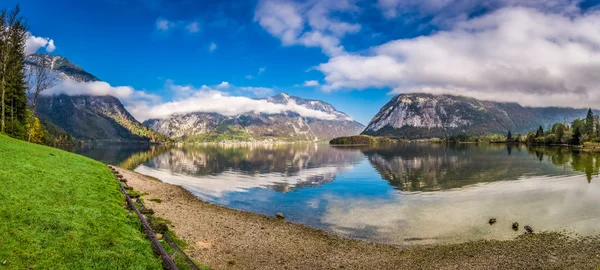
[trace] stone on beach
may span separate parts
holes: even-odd
[[[195,243],[195,247],[198,249],[203,250],[207,250],[212,248],[212,244],[209,242],[208,242],[199,241]]]

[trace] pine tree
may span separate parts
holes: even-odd
[[[540,126],[537,131],[535,137],[536,138],[543,137],[544,135],[544,131],[542,127],[543,126]]]
[[[576,145],[580,145],[581,143],[581,133],[580,128],[576,128],[573,133],[571,144]]]
[[[14,137],[21,138],[26,137],[27,109],[26,88],[24,70],[24,54],[25,44],[27,37],[27,27],[23,18],[19,16],[20,10],[18,4],[14,9],[8,12],[4,10],[0,12],[0,44],[0,90],[1,94],[0,103],[1,108],[0,123],[0,132],[6,133]]]
[[[513,140],[511,131],[509,129],[507,136],[507,141],[509,141],[509,142]]]
[[[586,116],[584,132],[587,136],[588,134],[588,138],[592,138],[594,134],[594,116],[592,110],[590,109],[592,108],[588,109],[587,116]]]

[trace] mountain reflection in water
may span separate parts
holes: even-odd
[[[99,146],[74,151],[182,186],[200,198],[229,207],[270,215],[282,211],[288,220],[334,231],[340,234],[373,241],[398,244],[423,243],[446,243],[480,239],[509,239],[521,233],[510,230],[510,224],[515,221],[532,227],[536,230],[569,230],[582,234],[598,233],[600,221],[600,183],[596,180],[600,166],[600,157],[597,153],[550,147],[528,148],[522,145],[489,144],[481,145],[467,144],[453,145],[409,143],[380,148],[358,147],[334,147],[324,144],[287,144],[243,146],[199,145],[178,147],[148,146],[135,150],[131,147]],[[491,227],[486,220],[496,217],[499,222]]]

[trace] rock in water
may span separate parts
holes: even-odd
[[[518,222],[514,222],[512,225],[513,230],[518,230],[519,226],[519,223]]]
[[[524,228],[527,232],[528,233],[533,233],[533,230],[530,226],[526,225],[528,226],[524,226]]]
[[[281,219],[285,219],[285,217],[282,213],[278,212],[280,213],[276,213],[276,217]]]

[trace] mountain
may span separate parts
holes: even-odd
[[[170,140],[167,136],[157,133],[138,122],[125,108],[118,98],[111,96],[100,96],[84,95],[70,96],[61,94],[52,96],[44,95],[38,96],[38,104],[36,108],[36,114],[46,126],[53,126],[65,131],[79,140],[108,141],[129,141],[160,142]],[[42,60],[49,61],[53,74],[59,81],[68,79],[79,82],[88,82],[99,81],[98,78],[77,66],[64,57],[38,53],[27,56],[26,61],[26,69]]]
[[[97,77],[84,70],[80,67],[74,64],[66,58],[58,55],[52,55],[40,53],[34,53],[26,57],[25,62],[26,68],[37,65],[40,61],[40,59],[45,59],[43,60],[50,63],[50,67],[52,71],[56,74],[59,80],[63,80],[70,79],[77,82],[83,82],[100,81]]]
[[[196,112],[184,114],[178,114],[162,119],[154,119],[146,120],[143,124],[158,132],[179,140],[200,142],[233,140],[240,141],[266,140],[311,141],[328,140],[336,137],[359,134],[365,127],[361,124],[355,121],[345,113],[338,111],[331,105],[322,101],[304,99],[283,93],[265,99],[269,102],[284,105],[293,103],[309,109],[327,113],[333,117],[328,120],[311,117],[304,117],[293,111],[287,111],[283,113],[272,114],[249,112],[233,116],[228,116],[213,112]]]
[[[474,135],[495,133],[504,134],[510,130],[513,134],[518,133],[525,133],[536,130],[541,124],[545,129],[557,122],[571,121],[577,118],[585,117],[587,109],[582,109],[551,107],[524,107],[516,103],[506,103],[478,100],[473,98],[450,95],[437,95],[417,93],[413,94],[400,94],[394,97],[374,116],[362,134],[366,135],[391,136],[411,139],[441,137],[464,134]]]
[[[87,95],[69,96],[61,93],[61,95],[45,96],[40,96],[38,100],[38,105],[36,111],[39,118],[43,121],[47,121],[61,128],[79,140],[108,141],[141,141],[160,142],[169,139],[165,136],[157,133],[144,126],[131,116],[118,99],[112,96],[91,96]]]

